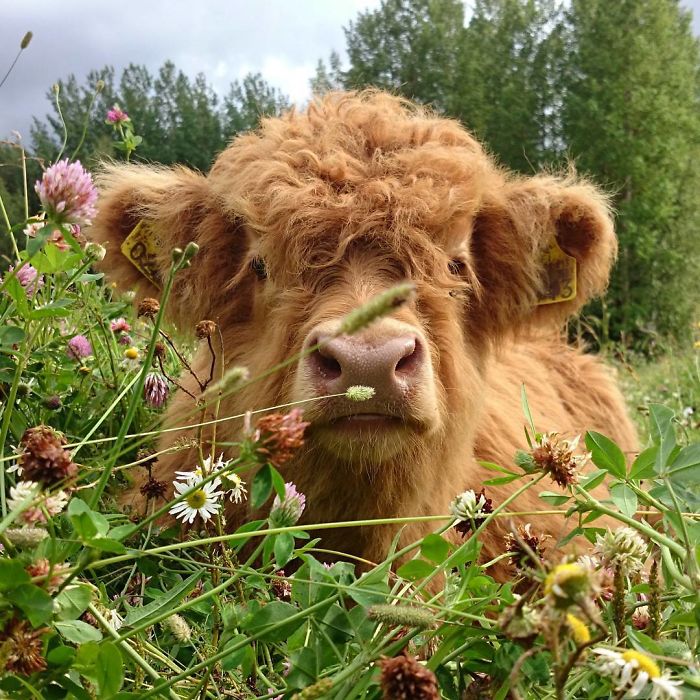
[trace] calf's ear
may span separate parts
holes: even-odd
[[[486,198],[474,221],[471,243],[473,259],[479,284],[470,315],[474,333],[485,333],[492,339],[510,331],[517,333],[533,326],[561,324],[593,297],[605,292],[617,249],[612,216],[606,196],[589,182],[571,177],[536,176],[531,178],[506,182],[500,190]]]
[[[191,240],[199,244],[199,252],[192,261],[191,266],[179,272],[175,280],[167,309],[170,319],[185,329],[206,317],[217,321],[227,307],[224,301],[244,257],[247,245],[245,234],[222,212],[205,176],[183,167],[170,168],[147,165],[110,165],[104,167],[98,178],[100,193],[97,215],[88,233],[89,237],[107,247],[107,254],[100,267],[121,291],[134,290],[139,298],[146,296],[158,297],[171,266],[173,248],[184,248]]]

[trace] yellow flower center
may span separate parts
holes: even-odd
[[[125,350],[124,354],[126,358],[131,359],[137,359],[139,355],[139,350],[135,347],[129,347],[129,348]]]
[[[640,669],[641,670],[647,673],[650,678],[658,678],[661,674],[659,667],[650,657],[640,652],[633,650],[629,650],[622,653],[622,658],[627,662],[635,661]]]
[[[569,613],[566,617],[567,622],[572,632],[574,640],[579,646],[588,643],[591,638],[590,633],[585,623],[573,614]]]
[[[200,490],[195,491],[186,497],[186,501],[189,506],[193,509],[197,510],[203,507],[207,500],[207,495],[203,489],[198,489]]]

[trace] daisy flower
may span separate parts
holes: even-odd
[[[243,481],[239,475],[233,472],[222,477],[222,484],[225,493],[231,502],[240,503],[247,497],[247,490]]]
[[[646,691],[650,691],[649,700],[682,700],[683,694],[679,688],[683,683],[677,680],[672,680],[667,672],[662,673],[656,662],[644,653],[633,650],[627,650],[623,652],[602,648],[597,648],[592,651],[599,657],[596,664],[596,670],[610,679],[615,685],[617,692],[625,692],[625,697],[637,697]]]
[[[221,507],[219,502],[222,492],[214,490],[220,485],[219,480],[215,479],[211,482],[199,485],[195,483],[174,481],[174,485],[176,498],[181,496],[197,486],[191,493],[170,508],[169,513],[184,522],[192,524],[198,515],[206,522],[214,515],[218,513]]]

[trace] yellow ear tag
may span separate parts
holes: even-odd
[[[157,253],[163,246],[163,240],[161,236],[151,224],[142,220],[134,228],[123,242],[121,246],[121,251],[139,271],[145,277],[157,287],[161,287],[161,278],[157,263]]]
[[[566,254],[559,246],[554,238],[549,245],[542,253],[541,261],[544,268],[544,273],[543,277],[544,285],[538,301],[538,305],[545,305],[573,300],[577,293],[577,264],[576,259]]]

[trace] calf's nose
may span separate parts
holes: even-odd
[[[374,387],[379,398],[400,398],[418,381],[425,355],[420,340],[415,335],[403,334],[377,338],[365,339],[361,336],[342,336],[336,337],[319,334],[311,337],[310,345],[318,344],[319,348],[305,359],[310,378],[320,393],[339,393],[354,385],[368,385]]]

